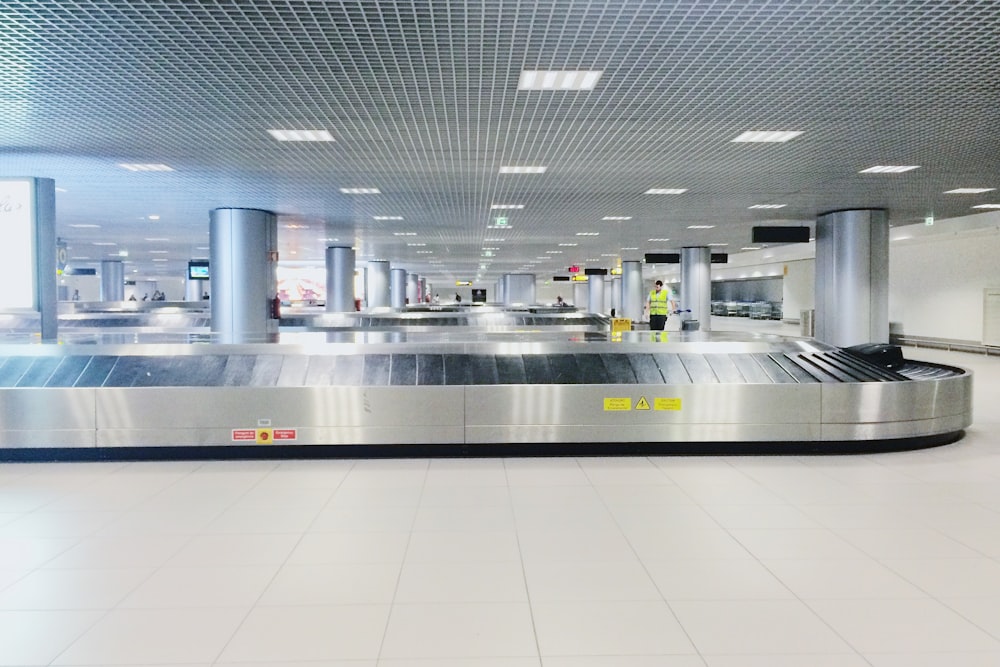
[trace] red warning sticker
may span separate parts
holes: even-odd
[[[273,429],[273,437],[274,441],[284,440],[282,441],[297,440],[297,429]]]
[[[232,429],[232,441],[256,441],[257,435],[256,429]]]

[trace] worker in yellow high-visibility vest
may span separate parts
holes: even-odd
[[[650,330],[655,330],[660,331],[664,330],[668,314],[672,306],[668,291],[663,289],[663,284],[661,280],[656,280],[654,284],[654,288],[649,294],[647,298],[646,307],[649,313],[649,318]]]

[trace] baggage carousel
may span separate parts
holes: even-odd
[[[452,456],[591,454],[693,454],[856,453],[920,448],[954,442],[971,423],[972,374],[956,367],[909,361],[888,368],[881,362],[805,338],[696,332],[628,332],[617,338],[596,330],[567,331],[551,326],[545,332],[340,331],[282,332],[280,344],[106,343],[120,333],[58,345],[0,345],[0,458],[9,460],[363,456]]]

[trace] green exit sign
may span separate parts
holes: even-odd
[[[499,227],[504,227],[508,225],[508,218],[504,217],[496,217],[495,220],[494,226]]]

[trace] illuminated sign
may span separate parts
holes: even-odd
[[[458,286],[470,286],[473,284],[472,281],[456,281],[455,285]]]

